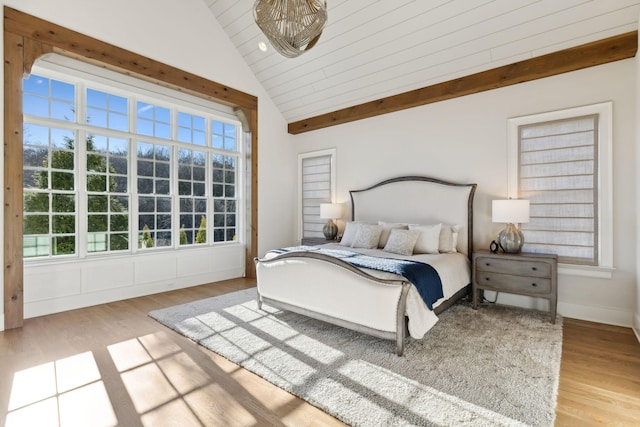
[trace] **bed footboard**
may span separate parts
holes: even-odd
[[[376,278],[344,261],[324,254],[311,252],[288,252],[270,258],[254,259],[257,275],[258,307],[263,303],[374,336],[396,341],[396,352],[400,357],[403,353],[406,331],[405,312],[406,300],[410,284],[402,280],[388,280]]]

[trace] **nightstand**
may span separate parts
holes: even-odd
[[[547,299],[549,303],[549,309],[552,323],[555,323],[557,308],[557,256],[549,254],[522,253],[518,254],[494,253],[488,251],[478,251],[473,254],[472,273],[473,307],[477,308],[478,300],[482,290],[489,290],[523,295]]]
[[[336,240],[328,240],[323,237],[317,238],[319,237],[308,237],[306,238],[302,238],[301,243],[301,245],[306,246],[313,246],[325,244],[330,243],[338,243],[338,241]]]

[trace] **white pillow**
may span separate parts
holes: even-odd
[[[416,230],[395,229],[395,228],[390,230],[390,234],[387,242],[383,249],[384,251],[403,255],[412,255],[417,241],[420,236],[420,231]]]
[[[351,246],[352,244],[358,229],[361,223],[355,222],[347,222],[341,239],[339,244],[345,246]]]
[[[409,230],[416,230],[420,231],[420,236],[414,248],[414,254],[424,253],[429,254],[439,252],[440,233],[442,226],[441,222],[440,224],[430,225],[425,225],[409,224]]]
[[[378,247],[383,248],[385,247],[389,238],[390,232],[394,229],[399,229],[408,230],[408,225],[405,223],[389,223],[381,221],[378,221],[378,225],[382,226],[382,230]]]
[[[378,243],[380,239],[380,235],[382,231],[382,227],[378,225],[363,224],[359,224],[356,234],[350,247],[359,248],[364,248],[373,249],[378,247]]]
[[[461,227],[457,225],[443,225],[441,229],[439,243],[439,252],[444,253],[452,253],[457,252],[457,244],[459,231]]]

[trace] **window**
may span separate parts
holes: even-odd
[[[181,94],[158,93],[144,82],[122,81],[122,75],[110,79],[105,70],[99,75],[46,63],[23,81],[24,143],[24,257],[36,259],[147,251],[163,248],[180,248],[236,242],[240,223],[241,172],[244,160],[240,151],[240,123],[221,107]]]
[[[172,246],[172,224],[171,169],[171,149],[170,145],[137,142],[137,182],[138,204],[138,228],[141,232],[138,243],[140,248],[164,247]]]
[[[612,268],[611,181],[611,103],[591,106],[518,118],[509,120],[510,146],[509,197],[530,200],[530,222],[520,225],[526,240],[523,250],[529,252],[558,254],[559,263],[608,268]]]
[[[322,230],[327,220],[320,218],[320,204],[334,202],[336,192],[335,165],[336,149],[330,149],[315,152],[300,154],[298,167],[299,173],[299,186],[300,190],[299,203],[299,222],[300,226],[299,235],[300,239],[305,238],[324,238]]]
[[[88,253],[117,251],[129,249],[129,184],[129,156],[128,149],[129,143],[126,139],[96,134],[88,134],[86,141],[86,182],[87,204],[87,249]]]
[[[35,125],[25,125],[23,154],[24,170],[23,176],[24,198],[24,255],[27,257],[76,254],[76,241],[77,196],[75,190],[76,175],[75,170],[76,159],[75,150],[76,135],[73,130]]]

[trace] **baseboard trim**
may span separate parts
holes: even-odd
[[[4,331],[4,314],[2,313],[0,313],[0,331]]]
[[[640,312],[636,312],[634,318],[634,325],[632,328],[635,334],[638,341],[640,342]],[[640,306],[638,309],[640,310]]]
[[[612,325],[633,328],[634,313],[631,311],[601,307],[558,302],[558,312],[563,316],[576,319]]]

